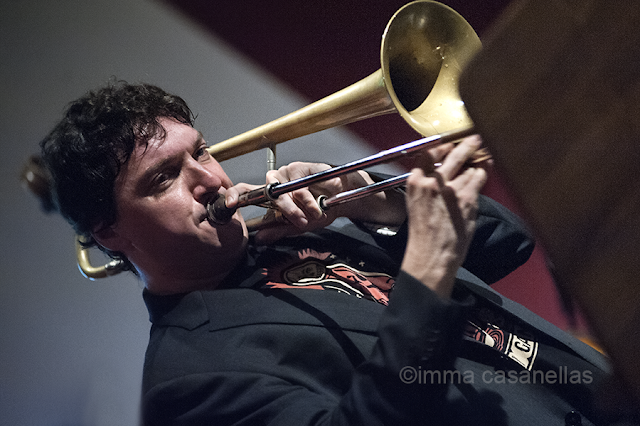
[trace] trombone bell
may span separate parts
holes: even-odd
[[[401,8],[391,19],[383,36],[381,51],[382,74],[390,97],[397,111],[412,128],[424,136],[446,133],[473,126],[473,122],[467,113],[458,91],[458,82],[460,74],[467,64],[481,48],[481,43],[476,33],[466,20],[451,8],[433,1],[416,1]]]

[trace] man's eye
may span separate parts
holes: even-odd
[[[209,157],[209,153],[206,148],[206,146],[201,146],[194,154],[194,158],[198,159],[203,158],[207,158]]]
[[[162,188],[166,186],[172,181],[176,174],[177,173],[171,172],[161,172],[163,173],[158,173],[153,180],[153,186],[157,188]]]
[[[155,181],[156,184],[161,184],[169,180],[170,178],[168,174],[166,173],[161,173],[156,176]]]

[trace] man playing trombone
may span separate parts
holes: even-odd
[[[145,361],[143,385],[143,423],[150,425],[254,425],[565,424],[606,424],[612,420],[597,410],[594,393],[609,369],[603,356],[491,290],[483,281],[492,283],[525,262],[534,245],[517,218],[500,206],[478,194],[486,180],[486,170],[465,164],[481,144],[479,137],[468,137],[455,147],[446,143],[423,154],[406,182],[406,191],[387,191],[322,212],[315,200],[320,195],[331,195],[373,182],[372,177],[362,170],[279,196],[274,203],[290,223],[249,235],[239,210],[224,226],[210,222],[206,206],[221,194],[229,208],[235,208],[239,195],[257,187],[242,183],[234,185],[208,152],[202,135],[193,127],[192,113],[182,99],[153,86],[118,83],[91,93],[73,103],[62,120],[42,142],[43,156],[51,175],[57,207],[81,235],[127,265],[145,284],[144,296],[153,326]],[[267,183],[286,182],[328,168],[319,164],[294,163],[267,174]],[[352,222],[332,230],[326,228],[340,216]],[[379,233],[375,224],[395,231]]]

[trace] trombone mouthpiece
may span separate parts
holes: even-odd
[[[208,203],[206,207],[207,213],[207,217],[208,221],[212,224],[219,225],[223,225],[228,224],[231,218],[237,209],[231,209],[226,207],[225,198],[222,194],[218,194],[216,198]]]

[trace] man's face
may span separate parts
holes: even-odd
[[[207,221],[206,205],[216,194],[225,192],[233,184],[217,162],[208,153],[202,135],[192,127],[167,118],[158,120],[167,132],[164,139],[153,137],[146,146],[138,146],[118,177],[116,184],[117,222],[112,228],[120,238],[121,250],[138,268],[150,290],[160,293],[176,292],[186,290],[184,280],[195,280],[205,284],[207,279],[213,280],[234,266],[245,245],[247,236],[246,228],[240,214],[236,213],[228,225],[214,227]]]

